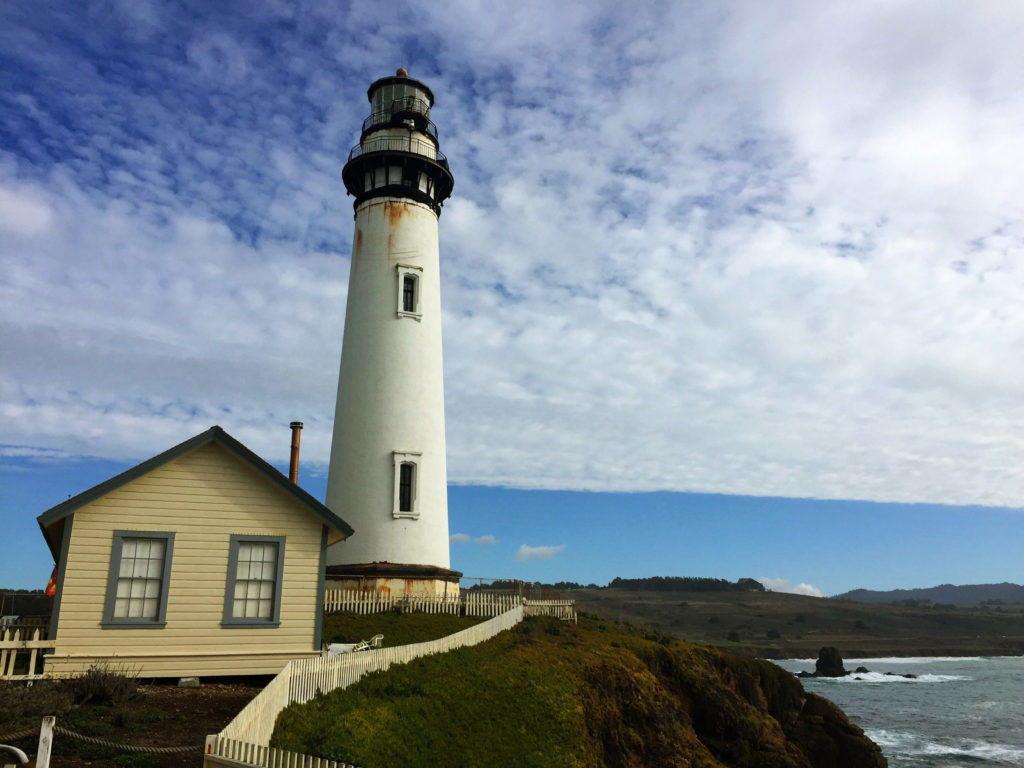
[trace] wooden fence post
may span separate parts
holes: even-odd
[[[53,731],[55,720],[55,716],[46,716],[42,720],[37,752],[35,762],[36,768],[49,768],[49,764],[51,755],[53,738]]]

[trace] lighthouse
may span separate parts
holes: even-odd
[[[453,179],[429,113],[435,100],[430,89],[400,68],[395,76],[378,79],[367,90],[371,114],[363,121],[360,141],[350,152],[341,177],[354,200],[354,233],[326,504],[351,523],[357,534],[327,551],[327,587],[372,589],[382,594],[420,596],[457,594],[460,573],[450,570],[447,505],[438,225],[443,203],[452,192]]]

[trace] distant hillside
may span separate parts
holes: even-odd
[[[751,578],[741,578],[734,582],[718,578],[700,577],[656,576],[643,578],[627,578],[615,577],[608,585],[584,584],[572,581],[562,581],[554,583],[536,582],[523,582],[508,580],[497,580],[490,583],[479,583],[468,587],[469,591],[482,590],[498,590],[519,591],[523,589],[557,591],[579,589],[622,589],[636,591],[646,590],[655,591],[728,592],[765,592],[765,587],[758,581]]]
[[[962,607],[977,606],[985,603],[1024,604],[1024,586],[1011,583],[1004,582],[996,584],[958,585],[947,584],[926,588],[879,591],[857,589],[835,596],[834,599],[876,604],[887,604],[902,603],[907,605],[932,603],[953,605]]]
[[[768,658],[814,658],[822,646],[837,646],[846,657],[946,655],[1024,655],[1024,605],[989,604],[981,607],[957,607],[935,604],[914,606],[864,603],[773,592],[636,590],[602,588],[563,591],[565,597],[576,598],[579,609],[606,617],[636,623],[693,642],[717,646],[740,653]]]

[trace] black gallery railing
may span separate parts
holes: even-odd
[[[379,136],[370,138],[352,148],[348,157],[349,161],[357,157],[374,152],[393,151],[402,151],[425,156],[431,159],[435,159],[442,167],[448,168],[447,158],[437,149],[433,143],[412,137],[392,136]]]

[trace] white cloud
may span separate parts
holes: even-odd
[[[81,457],[57,450],[20,446],[0,445],[0,457],[18,458],[39,461],[58,461],[62,462],[67,461],[75,461]]]
[[[475,538],[474,541],[476,544],[489,545],[493,545],[498,543],[498,539],[492,535],[483,535]]]
[[[450,543],[468,543],[470,540],[470,535],[463,533],[454,533],[449,536]]]
[[[801,582],[795,585],[785,578],[761,578],[757,580],[769,591],[804,595],[816,597],[824,597],[821,590],[809,584]]]
[[[17,236],[31,236],[44,232],[51,223],[54,214],[37,193],[28,189],[13,189],[0,186],[0,232],[6,231]]]
[[[214,25],[178,24],[173,15],[147,11],[137,30],[186,54],[179,60],[139,44],[135,69],[165,84],[158,97],[132,77],[107,78],[81,51],[110,49],[103,26],[56,16],[45,29],[26,16],[7,29],[5,51],[30,78],[11,81],[3,115],[11,137],[0,156],[0,431],[7,443],[121,459],[142,459],[217,422],[271,461],[287,459],[289,420],[304,420],[303,462],[323,465],[328,459],[346,290],[352,214],[337,174],[366,110],[365,89],[384,61],[403,61],[434,89],[443,149],[451,159],[457,190],[441,217],[449,479],[453,482],[589,490],[684,490],[806,497],[1024,505],[1021,383],[1024,371],[1024,178],[1006,171],[1024,162],[1015,127],[1024,117],[1015,53],[1024,46],[1024,5],[952,4],[925,13],[918,4],[727,4],[725,9],[600,3],[523,11],[510,18],[413,2],[388,22],[358,2],[351,10],[297,9],[286,35],[273,24],[282,9],[256,3],[228,36]],[[402,51],[408,18],[431,44],[429,60]]]
[[[523,562],[536,559],[551,559],[557,554],[561,552],[565,549],[565,545],[550,546],[531,546],[524,544],[518,548],[515,557],[516,562]]]

